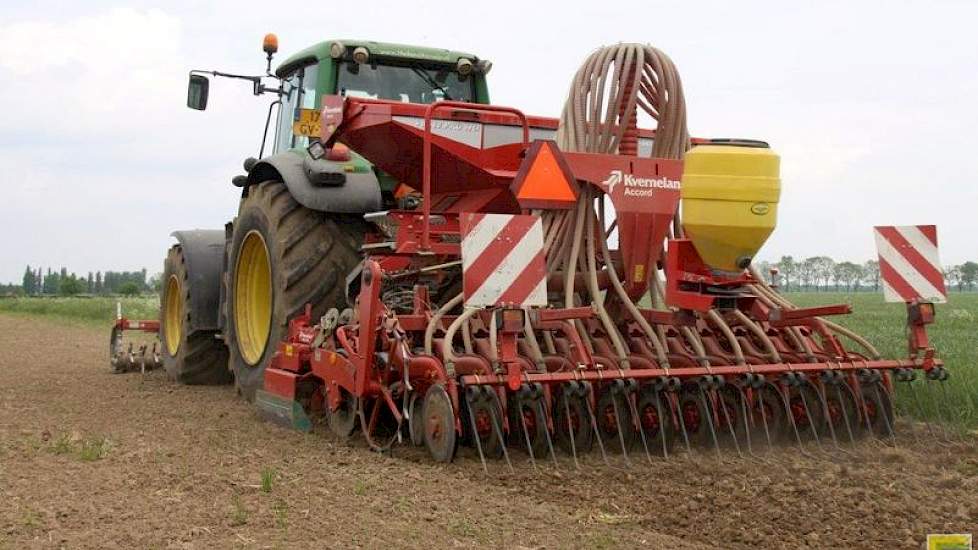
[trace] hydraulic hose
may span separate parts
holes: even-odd
[[[454,308],[461,304],[463,299],[463,294],[460,293],[447,302],[439,309],[428,323],[426,327],[424,344],[426,354],[431,355],[433,350],[433,337],[436,330],[440,325],[441,318]]]

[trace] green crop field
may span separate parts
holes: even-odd
[[[897,406],[903,413],[918,416],[921,409],[924,417],[949,421],[959,427],[978,427],[978,293],[951,293],[947,304],[938,304],[936,322],[928,327],[928,332],[939,357],[943,359],[952,377],[942,390],[937,383],[923,386],[921,381],[914,383],[920,406],[919,410],[908,388],[899,383]],[[907,343],[905,331],[906,307],[898,303],[884,303],[881,294],[867,292],[850,294],[840,293],[790,293],[785,296],[799,306],[836,303],[852,304],[854,314],[832,318],[867,338],[887,358],[907,358]]]
[[[927,418],[949,421],[956,426],[972,428],[978,426],[978,293],[952,293],[948,304],[937,306],[937,322],[928,328],[933,344],[951,372],[953,378],[942,388],[937,384],[922,385],[922,381],[914,382],[920,406],[919,410],[907,387],[898,387],[898,408],[904,413]],[[786,296],[799,306],[838,303],[850,303],[855,313],[832,319],[867,337],[886,358],[902,358],[907,356],[905,332],[906,313],[904,305],[884,303],[880,294],[868,293],[790,293]],[[49,316],[72,322],[104,326],[107,331],[115,315],[115,303],[121,300],[124,314],[131,318],[155,319],[158,315],[158,297],[121,298],[21,298],[0,300],[0,313]]]
[[[71,322],[87,324],[103,324],[108,327],[116,317],[116,304],[121,302],[123,315],[135,319],[154,319],[158,318],[159,300],[156,296],[140,297],[38,297],[0,299],[0,313],[53,317]]]

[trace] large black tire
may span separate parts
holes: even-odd
[[[255,391],[263,386],[263,374],[278,344],[286,334],[289,320],[302,313],[307,303],[311,304],[313,319],[318,319],[330,308],[346,308],[345,278],[361,262],[360,247],[367,226],[361,217],[328,214],[303,207],[292,197],[283,182],[267,181],[248,188],[247,196],[241,202],[238,215],[234,222],[228,261],[225,338],[230,352],[230,365],[238,392],[250,401],[254,400]],[[241,345],[237,323],[237,295],[239,258],[246,238],[256,232],[264,244],[269,266],[271,291],[270,320],[267,337],[259,352]],[[245,359],[250,353],[252,361]]]
[[[160,330],[163,367],[172,379],[182,384],[226,384],[232,381],[228,366],[228,351],[223,342],[217,338],[217,331],[209,330],[191,331],[190,279],[182,247],[178,244],[169,249],[164,265],[162,290],[160,298]],[[171,310],[173,315],[166,315]]]

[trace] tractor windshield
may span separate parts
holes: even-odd
[[[405,102],[427,104],[443,100],[465,101],[470,102],[474,100],[474,80],[471,76],[463,77],[450,66],[435,66],[412,63],[408,64],[359,64],[352,62],[340,67],[338,71],[337,86],[339,93],[348,96],[392,100]]]
[[[294,127],[302,110],[317,109],[316,89],[318,73],[318,66],[314,64],[301,68],[283,80],[282,84],[281,105],[278,119],[275,146],[275,151],[281,151],[296,147],[303,148],[309,144],[309,138],[305,135],[294,133]]]

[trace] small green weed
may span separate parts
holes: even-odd
[[[105,436],[95,436],[82,441],[78,454],[78,458],[83,461],[90,462],[99,460],[105,457],[108,453],[111,447],[111,443]]]
[[[275,523],[277,527],[283,529],[287,527],[287,519],[288,507],[284,500],[277,500],[273,506],[273,510],[275,515]]]
[[[448,532],[455,536],[465,538],[474,538],[478,533],[477,529],[468,521],[464,518],[460,517],[456,517],[449,520],[447,527]]]
[[[360,479],[357,479],[354,485],[353,491],[356,496],[362,496],[366,495],[368,488],[367,483]]]
[[[49,447],[49,449],[53,454],[60,455],[72,453],[74,449],[74,443],[69,434],[63,433],[54,440]]]
[[[231,525],[233,527],[241,526],[247,524],[248,520],[248,512],[238,495],[234,495],[232,499],[232,509],[230,517]]]
[[[22,518],[22,523],[24,527],[30,530],[41,527],[43,523],[43,519],[38,511],[29,508],[26,508],[23,513]]]
[[[264,468],[261,472],[261,477],[260,490],[265,493],[270,493],[272,489],[275,476],[275,470],[270,468]]]

